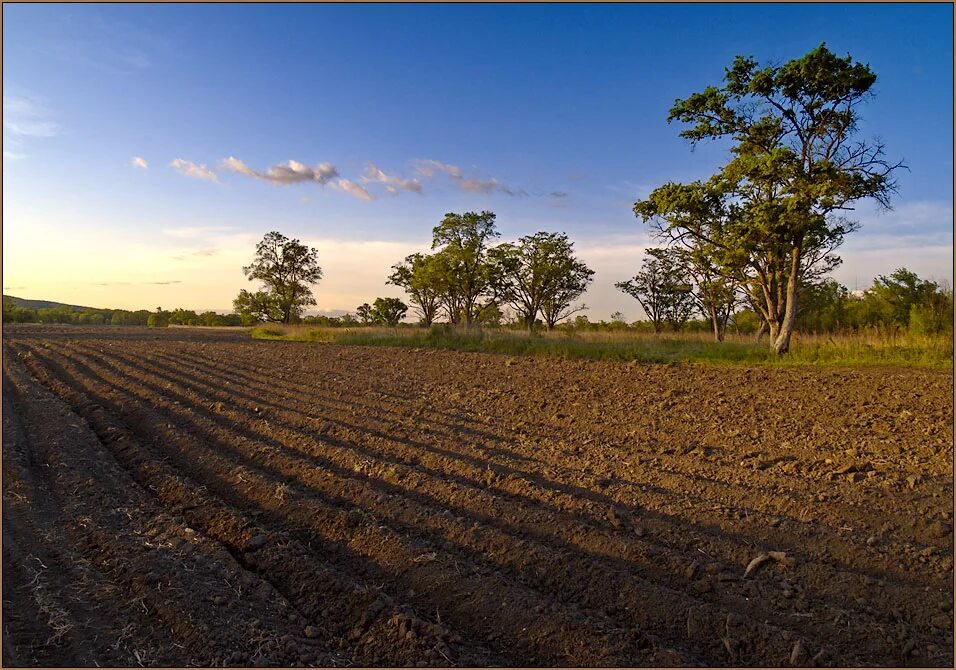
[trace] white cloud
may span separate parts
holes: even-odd
[[[329,185],[333,188],[345,192],[357,198],[367,201],[371,201],[375,199],[363,186],[344,178],[341,178]]]
[[[403,190],[422,194],[422,187],[420,181],[413,179],[404,179],[400,177],[387,174],[370,162],[366,166],[364,174],[361,180],[364,183],[378,182],[386,185],[386,191],[393,195],[397,195],[399,190]]]
[[[134,156],[131,160],[131,165],[144,170],[148,169],[148,165],[147,161],[143,158],[138,156]]]
[[[494,178],[484,179],[473,177],[465,177],[463,170],[458,166],[435,160],[428,159],[414,161],[416,175],[417,174],[433,180],[440,172],[449,176],[459,189],[467,192],[478,193],[485,193],[500,192],[510,196],[527,196],[528,194],[524,189],[509,187]]]
[[[177,158],[170,163],[170,166],[177,170],[181,174],[185,176],[200,179],[211,181],[215,183],[219,183],[218,176],[210,169],[203,165],[197,164],[181,158]]]
[[[234,157],[229,157],[219,162],[220,169],[242,174],[253,177],[258,177],[258,174],[250,168],[242,161]]]
[[[915,201],[902,203],[891,211],[881,211],[871,203],[863,204],[855,211],[846,214],[861,223],[860,231],[847,236],[844,245],[836,252],[845,262],[832,273],[836,279],[851,289],[868,287],[876,275],[889,273],[900,267],[905,267],[925,278],[953,282],[953,202],[938,201]]]
[[[893,245],[881,244],[869,247],[863,240],[861,244],[849,242],[837,252],[844,262],[832,274],[834,279],[851,289],[868,288],[876,276],[891,274],[896,268],[904,267],[914,272],[922,278],[937,281],[945,281],[952,285],[953,281],[953,246],[951,236],[948,242],[942,241],[936,242],[912,239],[908,240],[896,239]]]
[[[264,172],[260,172],[251,168],[242,161],[234,157],[229,157],[222,160],[219,165],[221,169],[241,174],[278,185],[287,185],[297,183],[314,182],[324,186],[338,176],[338,170],[329,163],[322,163],[312,168],[300,162],[293,160],[270,167]]]
[[[434,178],[437,172],[443,172],[454,178],[462,178],[462,172],[459,167],[434,160],[422,160],[414,161],[416,173],[427,178]]]

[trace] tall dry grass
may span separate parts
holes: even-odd
[[[758,344],[752,335],[728,334],[724,342],[718,344],[708,332],[657,334],[632,330],[607,331],[569,330],[535,333],[502,329],[461,328],[439,325],[429,329],[409,327],[388,328],[384,327],[331,328],[304,325],[292,326],[269,324],[252,329],[252,337],[260,339],[287,340],[333,344],[426,347],[504,354],[666,363],[673,362],[728,363],[780,366],[797,365],[902,365],[944,369],[952,367],[953,344],[952,335],[920,335],[897,332],[868,331],[856,333],[828,334],[794,333],[790,354],[783,356],[773,356],[766,338]]]

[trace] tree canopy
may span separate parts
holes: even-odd
[[[679,331],[695,311],[695,304],[692,292],[691,277],[673,249],[659,248],[648,249],[640,271],[631,279],[614,284],[618,289],[634,297],[639,303],[651,321],[655,332],[661,332],[665,323],[669,324],[672,330]]]
[[[417,253],[407,256],[403,262],[392,265],[392,272],[386,282],[403,288],[408,293],[410,300],[415,307],[423,325],[427,327],[432,324],[442,303],[442,279],[440,275],[443,269],[439,259],[434,255]]]
[[[322,272],[317,260],[317,250],[304,245],[297,239],[290,239],[274,231],[266,234],[258,244],[253,262],[242,270],[250,281],[259,280],[263,282],[262,290],[253,295],[244,290],[236,300],[236,310],[243,313],[240,307],[256,308],[259,312],[246,312],[260,315],[265,320],[289,323],[298,318],[304,308],[316,304],[311,287],[322,279]],[[266,302],[272,303],[267,307]]]
[[[507,243],[499,245],[488,252],[494,266],[493,273],[498,299],[512,307],[529,329],[533,326],[540,311],[545,318],[545,322],[549,329],[554,327],[555,322],[585,308],[582,306],[568,312],[572,302],[584,293],[595,272],[573,256],[573,244],[564,233],[539,232],[520,238],[516,244]]]
[[[373,303],[370,310],[370,317],[374,323],[391,327],[395,327],[404,317],[409,307],[398,298],[388,298],[378,297]]]
[[[492,266],[488,260],[488,249],[492,240],[500,236],[495,225],[495,213],[488,211],[479,212],[447,213],[440,224],[433,228],[433,249],[439,249],[436,271],[440,277],[439,283],[450,321],[457,324],[462,318],[467,326],[477,321],[480,301],[493,285]]]
[[[781,65],[760,66],[753,58],[738,56],[726,70],[722,87],[711,86],[675,103],[667,119],[688,125],[680,134],[694,143],[707,139],[730,139],[732,144],[730,161],[708,180],[688,184],[668,183],[654,190],[647,199],[635,203],[635,214],[654,225],[662,240],[691,247],[702,244],[710,252],[714,267],[724,276],[753,286],[760,311],[772,334],[772,346],[779,354],[787,351],[796,316],[799,285],[832,270],[841,261],[832,253],[858,225],[838,214],[867,197],[887,208],[897,187],[892,175],[903,164],[887,160],[882,142],[858,139],[859,104],[868,98],[877,77],[868,66],[834,54],[822,44],[804,56]]]

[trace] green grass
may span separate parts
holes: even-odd
[[[795,334],[789,354],[779,357],[771,354],[766,338],[759,344],[754,344],[752,336],[728,335],[726,342],[716,343],[708,333],[656,334],[628,331],[608,332],[568,331],[534,334],[516,331],[479,329],[465,330],[440,325],[429,328],[330,328],[268,324],[253,328],[252,338],[350,345],[436,348],[470,352],[486,352],[510,355],[661,363],[684,362],[780,366],[819,365],[837,366],[896,365],[943,369],[951,369],[953,348],[951,335],[925,336],[871,333],[830,336]]]

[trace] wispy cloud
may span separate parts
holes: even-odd
[[[202,249],[188,253],[170,256],[173,259],[179,261],[184,261],[196,258],[206,258],[214,256],[220,251],[217,249]]]
[[[170,163],[170,167],[174,168],[181,174],[185,176],[219,183],[219,179],[215,172],[203,165],[181,158],[177,158]]]
[[[52,112],[34,98],[14,94],[4,91],[3,98],[3,127],[4,159],[17,160],[26,158],[27,154],[22,151],[26,142],[33,138],[49,138],[57,136],[61,130],[61,125],[51,119]]]
[[[169,280],[167,281],[159,281],[139,282],[123,281],[95,282],[91,285],[98,286],[117,286],[140,285],[166,285],[179,284],[183,283],[182,280]]]
[[[865,202],[858,206],[856,210],[846,213],[849,218],[858,220],[863,226],[857,236],[868,237],[872,234],[903,235],[925,235],[931,232],[945,234],[952,240],[954,209],[951,201],[926,201],[905,202],[889,211],[881,211],[873,202]]]
[[[471,176],[466,177],[463,170],[459,166],[430,159],[413,161],[416,174],[433,180],[440,172],[446,174],[459,189],[467,192],[478,193],[486,193],[499,192],[511,196],[525,196],[529,194],[522,188],[510,187],[493,178],[485,179]]]
[[[408,191],[422,194],[422,185],[417,179],[406,179],[393,175],[388,175],[374,164],[370,162],[366,166],[363,177],[360,179],[364,183],[371,183],[375,182],[385,184],[386,191],[393,195],[397,195],[400,190]]]
[[[134,156],[131,160],[131,165],[144,170],[148,169],[148,165],[147,161],[143,158],[138,156]]]
[[[434,178],[437,172],[443,172],[454,178],[462,178],[462,171],[459,167],[435,160],[428,159],[414,161],[416,173],[429,179]]]
[[[367,201],[371,201],[375,199],[364,187],[346,178],[341,178],[329,185],[333,188],[347,193],[357,198]]]
[[[286,185],[312,183],[348,194],[364,201],[373,201],[377,197],[363,185],[381,184],[388,194],[395,196],[404,191],[423,194],[424,190],[421,180],[387,173],[372,162],[367,163],[361,177],[356,181],[344,177],[332,163],[324,162],[311,167],[297,160],[289,160],[262,170],[256,170],[237,157],[231,156],[219,161],[216,167],[219,172],[231,172],[276,185]],[[439,175],[446,175],[457,188],[465,192],[486,194],[499,193],[514,197],[526,197],[530,194],[523,188],[508,185],[493,177],[487,178],[466,174],[459,166],[431,159],[412,161],[414,174],[433,181]],[[178,157],[171,165],[186,176],[218,182],[217,174],[212,169]],[[565,198],[568,194],[558,191],[533,193],[537,197]]]
[[[57,135],[61,125],[49,119],[50,112],[34,100],[24,97],[4,93],[3,106],[3,125],[5,133],[13,136],[32,137],[52,137]]]
[[[471,179],[462,179],[458,180],[459,187],[463,190],[471,192],[490,193],[496,191],[501,192],[510,196],[527,196],[528,194],[523,188],[512,188],[501,183],[496,179],[492,178],[486,180],[473,178]]]
[[[162,230],[163,234],[173,237],[190,239],[205,238],[236,230],[231,226],[185,226],[187,227],[167,228]]]
[[[254,170],[238,158],[229,157],[219,162],[220,169],[244,175],[279,185],[313,182],[324,185],[339,176],[337,169],[329,163],[321,163],[314,167],[310,167],[298,161],[290,160],[285,163],[273,166],[262,172]]]
[[[75,21],[68,15],[62,15],[51,27],[52,32],[45,43],[38,44],[37,48],[45,51],[73,67],[88,67],[111,76],[122,76],[141,72],[150,66],[155,54],[161,57],[169,53],[173,46],[162,31],[153,31],[131,22],[99,17],[92,17],[85,21]]]

